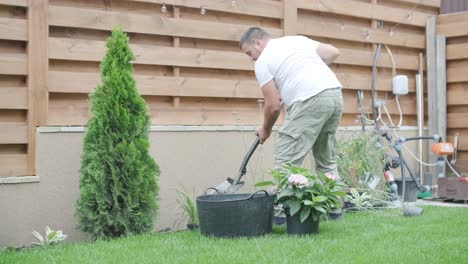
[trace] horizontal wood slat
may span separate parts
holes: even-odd
[[[453,128],[467,128],[468,126],[468,113],[448,113],[447,116],[447,123],[448,127]]]
[[[246,55],[239,52],[209,50],[186,48],[179,48],[133,44],[130,45],[136,56],[135,64],[162,65],[189,67],[215,68],[244,70],[253,70],[253,64]],[[101,61],[105,53],[105,42],[101,41],[82,40],[63,38],[49,38],[49,58],[53,59],[87,61]],[[373,52],[367,51],[360,51],[348,49],[340,49],[340,55],[334,63],[341,64],[367,66],[372,66],[373,62]],[[401,69],[417,70],[418,66],[418,57],[409,55],[394,55],[396,62],[396,66]],[[378,67],[384,67],[391,68],[391,61],[388,54],[381,54],[378,63]]]
[[[368,19],[373,19],[398,23],[416,26],[425,27],[427,19],[429,15],[421,12],[415,11],[410,12],[410,10],[403,8],[397,8],[354,1],[332,0],[309,0],[307,1],[298,1],[297,5],[299,9],[303,9],[343,15]]]
[[[468,137],[464,136],[466,137],[461,138],[459,137],[458,153],[460,153],[462,151],[468,151],[468,139],[467,141]],[[464,172],[468,172],[468,161],[467,159],[463,165],[465,165],[466,171]],[[462,163],[463,161],[458,159],[458,156],[457,159],[456,164],[458,164],[458,166],[462,165]],[[448,139],[448,141],[453,143],[454,138],[453,136],[449,136]]]
[[[141,75],[134,75],[134,77],[141,95],[179,96],[214,97],[241,98],[263,98],[256,80],[233,80],[210,78],[199,78],[157,76]],[[50,70],[48,78],[48,86],[50,92],[65,93],[91,93],[101,81],[99,73],[51,71]],[[337,73],[337,76],[344,88],[355,90],[370,90],[371,77],[364,74],[359,74]],[[391,91],[391,78],[381,77],[376,80],[376,90],[381,91]],[[410,82],[409,87],[410,92],[415,92],[414,82]]]
[[[464,59],[468,59],[468,43],[464,43],[460,44],[451,44],[446,46],[446,58],[447,60]],[[468,17],[468,12],[467,15]]]
[[[417,6],[423,6],[435,8],[440,8],[441,4],[441,0],[394,0],[395,2],[399,2],[404,3],[413,4]]]
[[[190,109],[196,112],[226,111],[230,112],[240,110],[244,108],[251,108],[255,111],[259,111],[254,100],[244,101],[245,106],[237,106],[235,102],[226,103],[221,99],[209,100],[211,99],[203,97],[196,99],[203,101],[203,103],[193,102],[194,99],[182,101],[182,99],[179,107],[175,108],[171,105],[165,105],[160,102],[153,102],[151,97],[145,97],[149,107],[153,109],[156,108],[163,112],[176,112]],[[74,117],[87,118],[88,114],[89,102],[80,97],[77,97],[78,95],[67,97],[52,98],[50,101],[50,106],[52,109],[51,114],[55,113],[54,116],[62,116],[72,118]],[[344,114],[359,114],[359,106],[354,91],[343,91],[344,105]],[[414,98],[405,97],[400,99],[401,107],[406,110],[405,113],[409,115],[413,115],[417,113],[414,104]],[[390,114],[399,115],[395,100],[386,99],[386,105]],[[364,104],[367,108],[368,113],[370,113],[370,97],[368,93],[365,100]],[[231,98],[228,100],[232,101],[234,99]],[[154,114],[158,115],[156,110]],[[85,95],[81,95],[79,96],[86,97]]]
[[[27,109],[27,88],[25,87],[16,87],[8,88],[0,87],[0,109]]]
[[[461,83],[459,84],[452,84],[448,86],[447,95],[447,104],[450,105],[467,105],[468,103],[468,83]]]
[[[447,81],[448,83],[461,82],[468,82],[468,76],[467,69],[460,67],[456,68],[447,68]]]
[[[152,124],[165,125],[179,125],[181,124],[188,125],[261,125],[262,115],[257,111],[252,111],[238,112],[241,117],[236,121],[234,111],[224,111],[220,110],[204,111],[197,111],[180,108],[173,111],[168,111],[161,109],[157,109],[153,111],[150,111],[151,121]],[[86,112],[81,112],[77,115],[66,118],[62,115],[58,115],[56,111],[67,110],[58,107],[54,112],[51,113],[49,121],[50,125],[56,125],[60,126],[65,125],[85,125],[88,120],[88,116]],[[72,112],[68,112],[67,113],[72,114]]]
[[[0,155],[0,175],[1,177],[12,176],[23,176],[28,175],[27,172],[27,155],[25,154],[11,154],[7,155],[4,154]]]
[[[22,75],[27,75],[27,56],[24,54],[15,54],[11,53],[9,54],[4,53],[0,54],[0,74]]]
[[[455,164],[456,168],[463,168],[465,172],[468,172],[468,151],[460,151],[458,154],[457,159],[457,163]]]
[[[468,136],[466,136],[462,138],[459,138],[459,142],[458,149],[460,151],[468,151]],[[448,138],[449,142],[453,142],[454,137],[450,137]],[[465,162],[465,166],[468,168],[468,161],[466,164]],[[468,169],[467,170],[468,173]],[[460,140],[461,139],[463,140]]]
[[[174,107],[170,97],[151,97],[145,97],[145,100],[148,105],[152,124],[189,124],[193,125],[212,124],[247,124],[243,121],[247,121],[250,123],[260,124],[262,115],[255,99],[222,99],[216,98],[212,99],[208,98],[181,98],[179,107]],[[54,125],[77,124],[86,124],[89,117],[89,103],[84,100],[88,95],[70,95],[52,94],[49,106],[49,124]]]
[[[15,6],[27,7],[28,5],[28,0],[0,0],[0,5],[4,5]]]
[[[24,144],[28,143],[27,134],[27,130],[28,128],[26,124],[3,123],[2,123],[0,123],[0,144]]]
[[[467,151],[468,149],[468,128],[464,128],[466,129],[453,129],[449,130],[447,134],[448,136],[448,142],[450,142],[454,143],[454,137],[457,132],[459,137],[458,140],[458,150],[462,150]]]
[[[184,96],[207,97],[249,98],[263,98],[255,80],[228,80],[208,78],[170,77],[160,76],[134,75],[140,94],[144,95],[161,96]],[[100,75],[96,73],[85,73],[71,72],[49,71],[49,92],[72,93],[90,93],[95,89],[97,84],[101,83]]]
[[[370,51],[363,51],[344,48],[340,48],[340,54],[334,63],[341,64],[353,65],[362,66],[373,66],[374,57],[374,52]],[[418,56],[414,55],[403,55],[393,54],[393,55],[397,69],[418,70]],[[378,60],[377,66],[380,67],[391,68],[392,66],[391,59],[389,55],[382,50]]]
[[[24,41],[28,39],[28,29],[27,20],[22,19],[6,18],[0,17],[0,39],[13,40],[17,40]]]
[[[182,102],[178,108],[160,107],[155,106],[150,108],[151,123],[162,125],[178,125],[182,124],[187,125],[261,125],[263,114],[258,109],[254,110],[235,110],[237,109],[224,110],[220,108],[214,109],[201,106],[197,109],[185,107]],[[67,106],[63,103],[57,104],[52,100],[51,109],[48,121],[50,125],[84,125],[87,123],[89,116],[87,105],[77,105],[75,104],[69,105],[67,101]],[[356,113],[344,113],[341,125],[355,125]],[[403,122],[404,125],[416,125],[414,116],[406,116]],[[398,122],[397,114],[392,116],[394,122]],[[282,118],[277,123],[282,124]],[[385,115],[384,120],[388,122]]]
[[[120,25],[126,32],[173,36],[220,40],[239,41],[242,34],[249,26],[244,25],[208,22],[195,20],[171,18],[163,16],[153,15],[146,15],[117,12],[95,10],[78,8],[55,6],[50,5],[49,8],[49,25],[56,26],[105,30],[112,30],[116,25]],[[265,28],[272,36],[281,36],[283,32],[281,29]]]
[[[243,70],[253,70],[253,64],[246,55],[239,52],[208,50],[188,48],[179,48],[158,46],[140,45],[130,45],[136,58],[135,64],[158,65],[164,65],[190,67],[217,68]],[[101,41],[80,40],[63,38],[49,38],[49,58],[54,59],[88,61],[101,61],[106,51],[105,42]]]
[[[283,6],[281,2],[270,1],[266,0],[237,0],[233,6],[231,1],[225,0],[219,1],[221,0],[129,0],[135,2],[154,3],[159,4],[174,5],[180,7],[200,8],[202,6],[206,6],[207,9],[215,11],[219,11],[247,15],[276,18],[280,19],[283,18]]]
[[[461,22],[457,22],[446,24],[439,24],[436,29],[439,34],[443,34],[446,38],[455,37],[464,36],[468,35],[468,21],[465,21]]]
[[[370,72],[369,74],[361,73],[362,74],[354,73],[350,73],[343,71],[334,71],[337,77],[345,89],[358,90],[371,90],[371,80],[372,78]],[[375,81],[375,90],[380,91],[392,91],[392,78],[389,76],[384,76],[380,75]],[[408,88],[410,92],[415,92],[415,83],[414,79],[410,76],[408,76],[409,80]]]
[[[424,34],[409,33],[397,31],[390,34],[390,32],[378,29],[373,29],[369,27],[359,27],[345,24],[337,23],[310,21],[301,18],[297,24],[297,30],[298,34],[346,40],[370,43],[380,43],[404,47],[424,49],[425,45],[425,38]],[[367,34],[369,35],[369,39],[367,39]]]
[[[468,21],[468,17],[466,14],[466,12],[460,12],[456,13],[442,14],[437,16],[437,24],[439,25],[444,24],[448,24],[456,22]]]

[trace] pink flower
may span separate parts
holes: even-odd
[[[335,175],[331,173],[325,173],[325,176],[330,179],[333,180],[340,180],[340,177],[337,175]]]
[[[308,184],[308,179],[304,176],[300,174],[291,174],[288,178],[288,183],[297,187],[300,189],[301,189],[307,186]]]

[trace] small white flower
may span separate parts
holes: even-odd
[[[288,183],[297,187],[300,189],[304,188],[304,187],[308,186],[308,179],[304,176],[300,174],[291,174],[288,178]]]
[[[274,186],[269,186],[271,187],[267,188],[267,192],[272,195],[276,194],[278,191],[279,190],[277,186],[276,185]]]
[[[278,204],[273,208],[278,211],[283,211],[284,209],[283,204]]]
[[[331,173],[325,173],[325,176],[330,179],[333,180],[340,180],[340,177],[337,175],[335,175]]]

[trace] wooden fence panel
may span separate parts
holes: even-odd
[[[447,82],[447,136],[452,142],[457,132],[459,136],[459,157],[456,164],[458,168],[462,169],[466,172],[468,161],[468,68],[468,12],[449,14],[438,16],[437,23],[437,33],[442,34],[446,36],[446,60]]]
[[[28,5],[28,0],[0,0],[0,5],[12,6],[23,7],[27,7]]]
[[[115,26],[120,26],[127,32],[184,37],[219,40],[238,41],[246,27],[243,25],[222,23],[217,23],[188,19],[180,19],[163,16],[147,15],[126,13],[109,11],[91,10],[82,8],[78,8],[57,6],[49,6],[49,22],[51,26],[55,26],[92,29],[105,30],[112,30]],[[276,29],[268,28],[269,32],[274,36],[278,36],[282,35],[282,29]]]
[[[28,133],[28,129],[29,125],[26,116],[29,109],[28,102],[28,91],[26,81],[28,70],[28,59],[26,47],[28,39],[28,20],[27,16],[28,8],[28,0],[0,0],[0,108],[0,176],[6,176],[29,175],[27,148],[29,146]]]
[[[346,120],[353,120],[358,112],[355,90],[370,90],[370,75],[374,51],[372,44],[379,42],[389,45],[395,58],[397,70],[409,76],[410,98],[414,97],[414,75],[418,68],[418,51],[424,52],[424,29],[426,17],[437,11],[437,1],[427,2],[409,10],[408,5],[418,4],[410,1],[390,1],[391,5],[375,5],[358,1],[304,1],[296,0],[288,2],[261,0],[249,1],[250,10],[246,13],[247,1],[236,1],[235,6],[217,1],[180,1],[136,0],[131,2],[146,4],[123,13],[124,5],[107,5],[103,2],[95,3],[65,0],[53,0],[49,7],[49,20],[51,31],[49,42],[49,58],[52,64],[49,74],[49,88],[51,93],[63,93],[59,100],[66,100],[66,94],[87,93],[93,90],[99,80],[94,64],[100,61],[105,51],[104,37],[99,37],[97,32],[108,32],[118,24],[130,33],[132,47],[136,55],[135,70],[140,92],[147,98],[155,96],[181,97],[179,108],[183,102],[182,97],[198,97],[209,105],[209,98],[248,98],[253,106],[261,96],[252,74],[253,64],[238,50],[237,43],[244,30],[252,25],[262,26],[264,19],[276,19],[280,22],[275,29],[273,21],[265,28],[275,37],[283,35],[284,31],[295,32],[330,42],[340,48],[341,54],[333,67],[348,93],[353,110],[348,111]],[[391,91],[391,59],[383,48],[378,64],[379,70],[376,89],[388,102],[391,114],[397,114]],[[166,67],[177,68],[178,76],[172,77],[156,72],[151,74],[151,67]],[[413,125],[415,109],[403,109],[405,118],[404,125]],[[81,74],[89,74],[89,80],[81,81],[82,85],[65,83],[67,78],[78,79]],[[188,124],[198,124],[196,120],[177,117],[170,123],[185,124],[183,120],[191,120]],[[385,25],[380,28],[370,28],[373,19],[383,20]],[[179,46],[163,44],[166,37],[178,39]],[[237,19],[232,19],[226,22],[219,19],[231,14],[244,14]],[[164,2],[168,10],[167,14],[158,11]],[[224,122],[218,117],[219,124],[235,124],[229,118]],[[204,16],[199,13],[200,6],[204,6],[208,12]],[[327,19],[321,24],[314,24],[318,17]],[[140,43],[133,41],[135,34],[140,34]],[[346,30],[341,30],[339,20],[346,24]],[[171,11],[175,8],[179,9],[177,17]],[[257,125],[263,116],[257,113]],[[64,27],[70,30],[69,38],[64,31]],[[149,15],[144,8],[156,11]],[[141,44],[145,36],[152,39]],[[64,125],[73,124],[70,118]],[[290,8],[297,3],[297,11]],[[153,119],[158,125],[160,120],[168,119]],[[291,23],[281,23],[283,18]],[[54,120],[68,120],[65,118],[54,118]],[[75,71],[69,71],[74,67],[80,67]],[[218,78],[220,72],[226,77]],[[368,96],[365,104],[371,103]],[[366,32],[369,37],[364,36],[362,32]],[[144,72],[139,70],[146,67]]]
[[[0,16],[0,39],[9,40],[15,40],[26,41],[28,38],[27,34],[28,32],[28,26],[27,22],[23,19],[7,18],[1,18]]]
[[[250,26],[264,27],[273,37],[295,34],[305,35],[322,42],[333,44],[340,49],[341,55],[332,66],[343,86],[345,98],[345,109],[341,125],[354,125],[359,111],[356,95],[357,90],[363,90],[365,95],[364,107],[370,115],[371,72],[376,43],[387,44],[395,59],[397,73],[407,75],[409,79],[409,94],[400,98],[404,118],[403,125],[416,125],[415,86],[415,75],[418,69],[418,54],[425,51],[425,27],[427,17],[438,13],[440,0],[382,0],[378,1],[346,0],[238,0],[234,2],[215,0],[138,0],[116,1],[44,0],[0,0],[0,130],[6,134],[0,138],[0,154],[16,165],[11,169],[0,171],[0,176],[34,174],[34,133],[37,125],[85,125],[89,117],[88,95],[99,83],[99,64],[105,52],[105,41],[114,27],[121,26],[128,34],[136,59],[134,63],[135,77],[139,90],[149,106],[152,124],[203,125],[260,125],[263,117],[259,100],[263,97],[254,78],[253,63],[239,50],[238,42],[243,32]],[[375,90],[378,98],[384,100],[393,120],[399,118],[399,111],[391,91],[392,69],[391,59],[384,46],[379,59]],[[454,94],[448,94],[448,101],[460,105],[465,87],[459,85],[466,75],[454,66],[448,69],[448,83],[453,83]],[[447,59],[466,58],[466,46],[462,43],[456,46],[448,46]],[[446,19],[451,23],[465,23],[464,19]],[[452,115],[449,124],[458,123],[459,116]],[[201,5],[206,9],[206,15],[200,13]],[[161,10],[162,4],[166,4],[167,12]],[[26,158],[28,165],[19,165]],[[458,29],[450,34],[461,34]]]
[[[231,1],[208,0],[193,0],[189,1],[185,0],[131,0],[129,1],[136,2],[160,4],[163,4],[188,7],[193,8],[198,8],[202,6],[209,8],[209,10],[218,11],[237,14],[248,15],[260,17],[283,18],[283,5],[280,1],[260,0],[236,0],[233,6]]]

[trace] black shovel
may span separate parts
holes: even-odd
[[[247,172],[246,167],[251,157],[258,146],[260,142],[260,140],[258,136],[257,137],[253,144],[250,148],[243,160],[239,170],[238,177],[237,179],[233,179],[229,177],[215,188],[210,188],[207,192],[207,194],[228,194],[236,192],[239,189],[244,186],[244,182],[240,180],[246,173]]]

